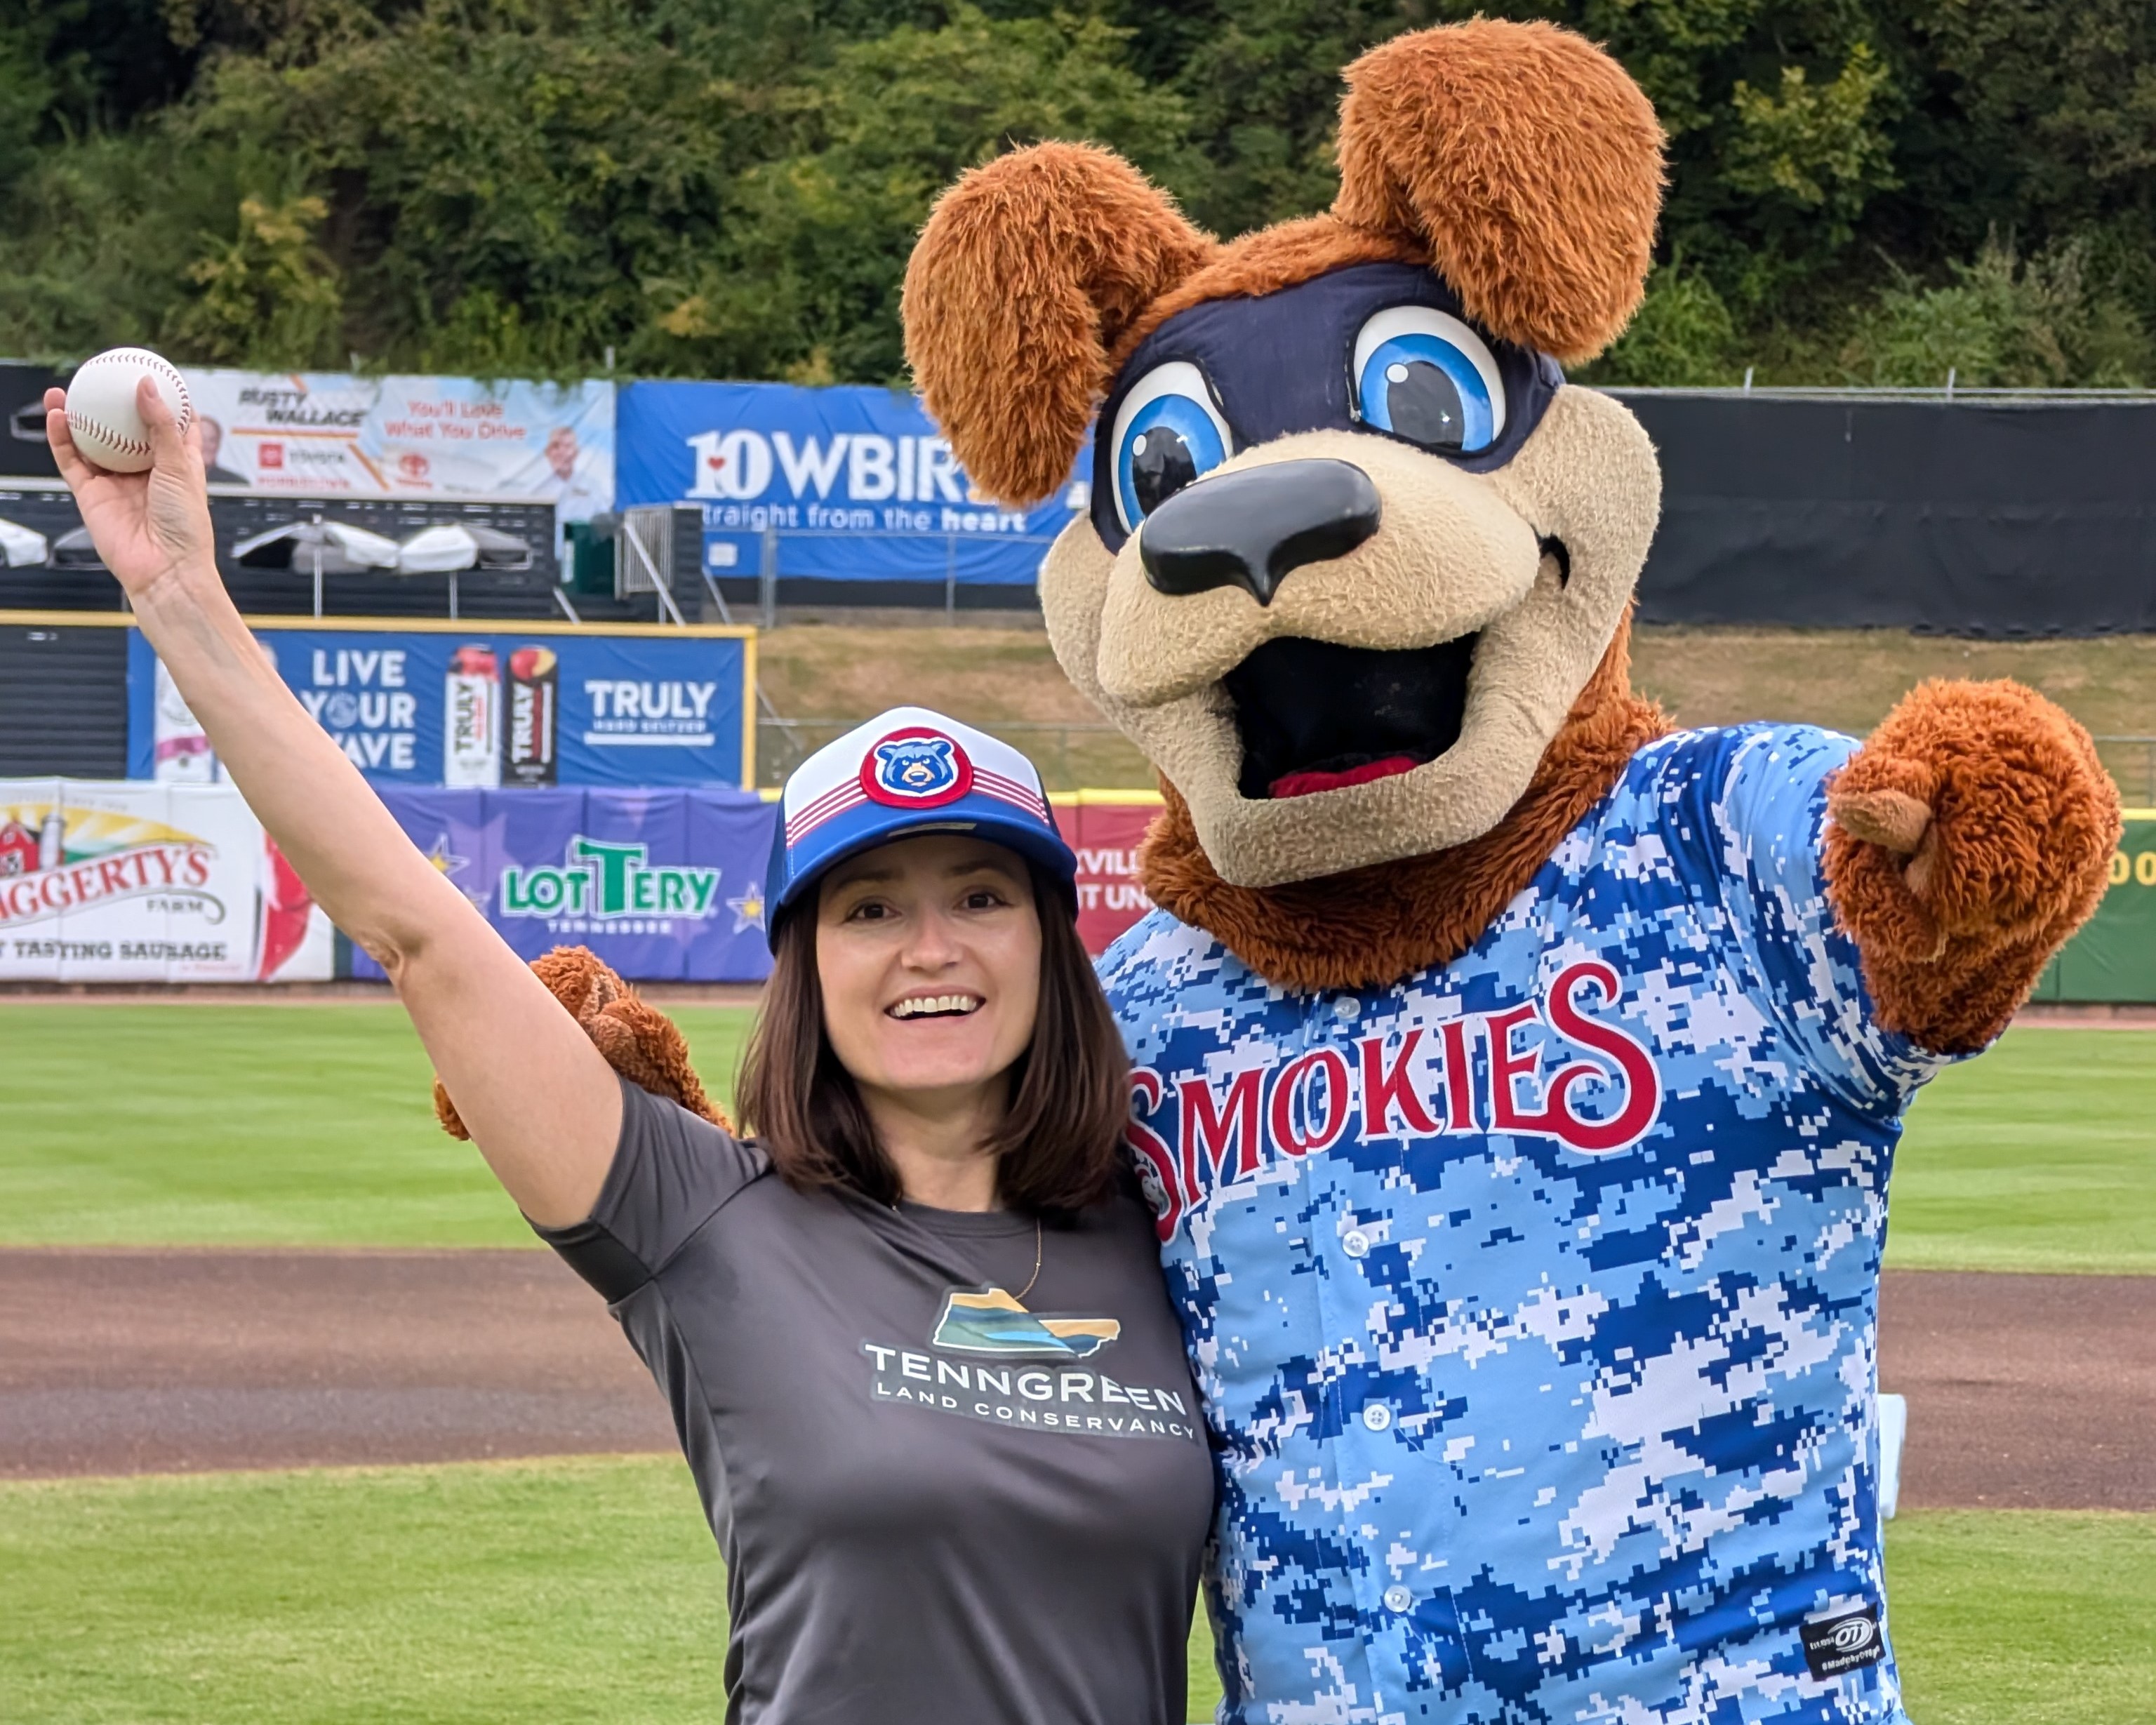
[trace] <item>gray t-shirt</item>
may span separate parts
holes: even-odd
[[[1151,1214],[1133,1189],[1043,1234],[1039,1276],[1022,1309],[1010,1295],[1034,1273],[1036,1228],[1028,1216],[886,1207],[853,1194],[794,1192],[761,1151],[626,1082],[621,1142],[592,1217],[573,1228],[538,1231],[603,1296],[665,1394],[728,1569],[727,1721],[754,1725],[1180,1725],[1185,1717],[1185,1644],[1213,1502],[1214,1476],[1179,1330],[1164,1291]]]

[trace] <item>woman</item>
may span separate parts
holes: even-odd
[[[1178,1334],[1161,1284],[1149,1214],[1116,1168],[1127,1085],[1121,1045],[1075,932],[1074,867],[1028,762],[996,741],[920,710],[901,710],[819,752],[788,786],[768,889],[776,965],[742,1085],[750,1142],[622,1081],[543,985],[420,853],[257,652],[214,569],[199,447],[146,385],[140,402],[156,457],[147,475],[111,475],[88,465],[69,441],[59,391],[47,396],[49,437],[103,558],[234,779],[325,910],[389,973],[462,1124],[533,1225],[605,1296],[666,1394],[729,1568],[728,1720],[775,1725],[1021,1721],[1180,1725],[1188,1615],[1210,1511],[1212,1474]]]

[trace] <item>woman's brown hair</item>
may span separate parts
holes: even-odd
[[[1124,1045],[1059,886],[1030,861],[1027,865],[1042,936],[1039,1001],[1033,1040],[1012,1068],[1009,1111],[987,1149],[997,1158],[999,1196],[1011,1208],[1034,1212],[1076,1209],[1104,1196],[1111,1186],[1121,1137],[1129,1118],[1129,1066]],[[798,1189],[845,1186],[886,1204],[899,1201],[901,1184],[851,1076],[834,1056],[824,1032],[813,896],[781,922],[774,937],[774,966],[745,1056],[736,1096],[746,1123],[783,1178]]]

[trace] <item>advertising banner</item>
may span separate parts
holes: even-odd
[[[373,784],[532,788],[558,785],[675,786],[739,785],[753,780],[754,700],[753,631],[726,628],[583,628],[540,624],[495,628],[427,622],[382,625],[310,621],[297,627],[257,618],[249,625],[282,678]],[[129,776],[181,783],[214,782],[218,773],[204,737],[140,631],[129,630]]]
[[[0,781],[0,980],[146,983],[326,979],[333,972],[334,934],[235,789],[227,786],[15,778]]]
[[[616,492],[620,504],[700,504],[705,515],[706,567],[713,575],[757,575],[767,529],[777,531],[780,573],[786,577],[1030,585],[1050,541],[1086,503],[1085,483],[1075,480],[1031,511],[1002,510],[974,491],[916,396],[866,387],[809,388],[781,384],[644,382],[625,387],[619,397],[620,458]]]
[[[1088,790],[1051,797],[1060,826],[1078,855],[1079,933],[1088,952],[1096,956],[1153,906],[1137,880],[1137,852],[1141,841],[1163,803],[1156,793]]]
[[[531,499],[554,503],[561,520],[582,520],[611,506],[615,455],[614,386],[605,380],[569,384],[426,376],[363,377],[347,373],[268,374],[226,369],[187,369],[183,373],[203,424],[205,459],[211,483],[317,495],[351,494],[394,497],[471,495]]]
[[[762,891],[777,805],[737,790],[528,791],[390,788],[383,801],[420,850],[483,912],[513,948],[528,960],[562,945],[586,945],[628,979],[640,981],[754,982],[769,972]],[[355,951],[352,974],[378,980],[381,969]]]
[[[2036,999],[2072,1003],[2156,1004],[2156,809],[2128,810],[2123,839],[2111,861],[2108,889],[2093,916],[2053,961],[2038,988]]]

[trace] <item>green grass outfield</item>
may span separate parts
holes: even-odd
[[[432,1070],[406,1018],[393,1004],[222,1005],[177,1003],[150,1006],[27,1003],[0,1005],[0,1245],[536,1245],[473,1147],[444,1135],[431,1114]],[[676,1009],[701,1073],[728,1091],[752,1013],[739,1008]]]
[[[436,1130],[428,1105],[429,1069],[405,1019],[393,1006],[60,1005],[21,1002],[0,1007],[0,1244],[517,1245],[532,1240],[473,1151]],[[1918,1098],[1895,1179],[1888,1262],[1900,1267],[2156,1273],[2156,1031],[2016,1029],[1980,1060],[1948,1071]],[[706,1080],[727,1089],[750,1017],[745,1008],[678,1010]]]
[[[625,1459],[0,1485],[0,1714],[12,1725],[707,1725],[722,1712],[723,1577],[685,1470],[676,1460]],[[2156,1712],[2156,1517],[2062,1512],[1928,1512],[1890,1524],[1888,1556],[1892,1622],[1912,1713],[1921,1725],[2140,1725]],[[1192,1644],[1192,1716],[1209,1716],[1217,1693],[1203,1629]]]

